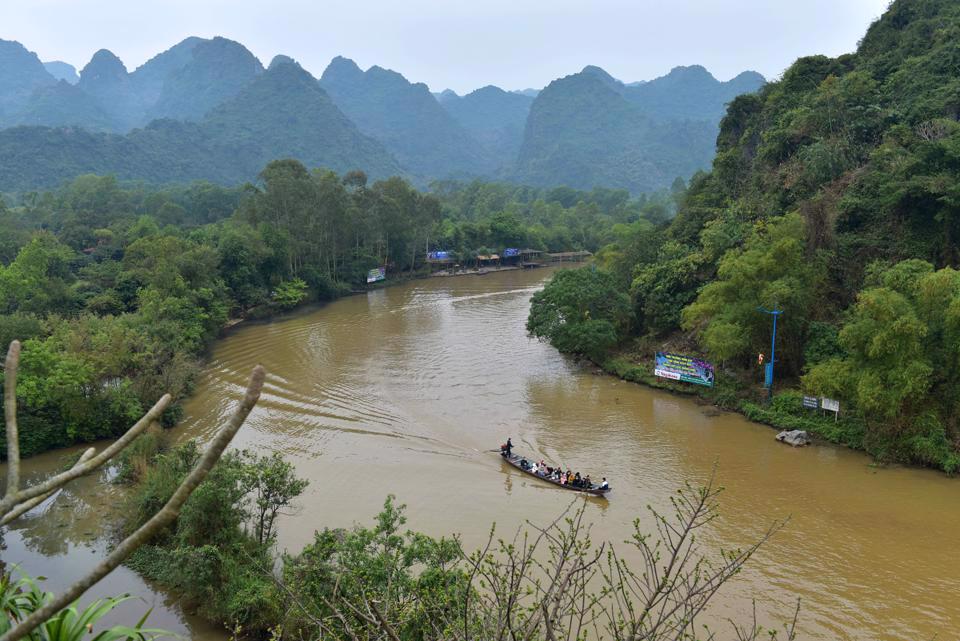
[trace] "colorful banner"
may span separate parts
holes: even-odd
[[[452,258],[451,252],[447,251],[432,251],[427,253],[427,260],[446,260]]]
[[[385,267],[381,267],[370,270],[367,275],[367,284],[385,280]]]
[[[520,255],[520,250],[517,248],[506,248],[503,253],[503,257],[515,257]]]
[[[715,377],[714,366],[710,363],[694,357],[658,352],[655,358],[655,375],[664,378],[713,387]]]

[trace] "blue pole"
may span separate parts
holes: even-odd
[[[777,317],[783,312],[775,307],[772,311],[762,307],[757,308],[758,311],[772,315],[773,319],[773,328],[771,342],[771,355],[770,360],[767,366],[767,372],[769,376],[765,377],[765,383],[768,383],[768,400],[773,398],[772,397],[775,357],[775,347],[777,323]]]
[[[770,385],[768,389],[768,399],[772,399],[773,382],[773,378],[775,362],[775,344],[777,323],[777,319],[780,313],[779,311],[775,310],[772,312],[773,320],[773,328],[771,346],[771,355],[770,366],[771,370]]]

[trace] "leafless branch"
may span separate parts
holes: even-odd
[[[159,419],[172,400],[170,394],[164,394],[142,418],[123,435],[99,454],[91,458],[81,465],[76,466],[41,483],[17,492],[12,495],[8,492],[0,503],[0,515],[5,515],[20,503],[48,494],[52,491],[58,489],[71,481],[92,472],[114,457],[133,442],[150,424]]]
[[[56,493],[60,488],[54,488],[47,493],[29,500],[19,505],[0,519],[0,526],[6,525],[42,503]],[[94,448],[88,448],[71,468],[72,469],[85,464],[95,455],[96,451]]]
[[[9,347],[4,366],[4,400],[7,453],[8,463],[7,486],[5,499],[12,499],[19,490],[19,473],[20,459],[17,414],[16,383],[21,346],[19,341],[13,340]]]
[[[265,376],[265,370],[259,365],[254,369],[248,384],[245,395],[227,425],[218,431],[195,466],[160,511],[116,547],[113,552],[90,572],[44,606],[33,613],[1,637],[0,641],[19,641],[38,626],[74,601],[118,566],[134,551],[175,520],[181,508],[191,494],[210,472],[259,399]],[[103,454],[80,466],[80,470],[93,464],[112,449],[108,447]],[[148,425],[153,419],[149,413],[138,424]],[[158,402],[151,411],[157,410],[162,403]],[[33,496],[45,494],[50,489],[46,489]],[[113,450],[113,455],[123,447]],[[134,431],[136,425],[124,437]],[[70,475],[69,471],[59,477]],[[165,398],[169,403],[169,394]],[[46,487],[46,483],[37,487]]]

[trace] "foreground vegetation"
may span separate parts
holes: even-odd
[[[296,161],[274,161],[262,171],[259,184],[227,189],[204,183],[162,189],[120,184],[111,177],[82,176],[58,191],[20,196],[0,204],[0,341],[24,340],[19,402],[23,429],[22,451],[26,455],[74,443],[116,436],[166,391],[179,401],[189,390],[199,357],[229,319],[263,317],[305,302],[328,300],[365,286],[366,271],[384,265],[391,279],[424,271],[427,249],[445,249],[464,261],[508,247],[532,247],[545,250],[598,249],[617,228],[647,219],[662,220],[672,214],[673,194],[632,200],[624,190],[541,190],[493,183],[439,183],[433,193],[420,193],[398,177],[368,185],[364,173],[311,172]],[[175,402],[162,418],[167,426],[176,421],[179,408]]]
[[[603,295],[570,298],[569,292],[583,289],[574,277],[559,278],[534,301],[529,329],[559,346],[606,362],[610,347],[620,346],[614,370],[650,369],[654,350],[702,352],[718,364],[720,386],[708,394],[719,403],[777,425],[809,425],[824,436],[871,452],[881,460],[916,463],[954,472],[960,470],[960,426],[956,409],[960,400],[960,263],[957,187],[960,182],[960,85],[947,61],[957,59],[960,7],[948,0],[898,0],[868,31],[856,53],[833,59],[822,56],[803,58],[758,93],[736,97],[723,120],[712,172],[694,177],[674,220],[662,225],[637,224],[621,230],[615,241],[599,251]],[[781,309],[776,348],[778,387],[838,399],[847,422],[843,430],[831,430],[800,408],[796,392],[767,408],[760,407],[758,354],[770,355],[770,318],[757,308]],[[632,313],[624,317],[607,283],[615,281],[618,296],[627,296]],[[569,335],[594,335],[590,345],[568,344]]]
[[[390,495],[372,527],[319,531],[301,552],[274,558],[275,516],[291,507],[306,485],[282,459],[239,452],[227,455],[188,501],[175,525],[135,553],[131,564],[137,571],[180,595],[189,608],[245,637],[283,639],[540,639],[563,638],[652,639],[698,638],[704,632],[697,619],[722,585],[735,576],[758,548],[780,527],[778,523],[741,549],[714,556],[701,549],[696,535],[716,517],[719,491],[712,483],[700,488],[687,487],[674,497],[674,514],[652,514],[659,530],[651,536],[637,529],[627,556],[641,558],[650,572],[639,574],[625,558],[626,550],[591,540],[583,502],[573,506],[553,523],[542,526],[529,525],[505,540],[492,533],[486,548],[472,553],[463,549],[456,538],[437,538],[404,530],[404,508]],[[137,528],[176,487],[198,453],[194,443],[137,455],[149,459],[133,482],[127,528]],[[772,638],[752,620],[737,628],[743,639]]]

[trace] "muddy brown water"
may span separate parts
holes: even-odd
[[[745,617],[755,597],[762,619],[769,624],[790,617],[796,597],[802,598],[801,639],[956,639],[960,625],[960,481],[927,470],[874,468],[864,455],[828,445],[796,450],[773,441],[774,431],[732,414],[711,412],[687,399],[598,375],[524,334],[529,299],[549,275],[549,269],[418,281],[349,298],[272,322],[239,327],[217,344],[175,437],[207,439],[232,409],[254,364],[263,363],[269,372],[264,397],[237,438],[236,446],[283,453],[311,483],[296,512],[280,522],[280,547],[295,551],[311,540],[315,529],[371,522],[389,492],[407,505],[408,526],[436,536],[459,533],[468,547],[480,546],[494,521],[505,535],[528,519],[543,524],[558,515],[574,497],[505,466],[491,450],[510,436],[518,451],[610,479],[614,489],[608,501],[593,499],[586,505],[594,539],[619,543],[631,535],[634,518],[649,526],[645,505],[666,508],[671,493],[686,482],[703,482],[718,462],[723,516],[706,533],[704,544],[713,550],[748,543],[773,520],[791,517],[788,525],[719,596],[711,616],[724,639],[730,636],[725,619]],[[6,533],[3,559],[48,577],[45,585],[54,590],[101,557],[121,491],[90,478],[49,501]],[[136,598],[120,608],[115,619],[129,621],[153,606],[151,624],[210,641],[226,638],[223,632],[184,614],[177,601],[122,568],[97,588],[99,594],[132,593]],[[26,473],[40,478],[58,464],[62,451],[26,461]]]

